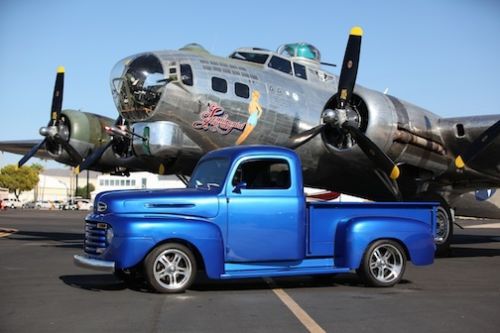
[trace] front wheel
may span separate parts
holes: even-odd
[[[147,281],[154,290],[160,293],[177,293],[184,292],[193,282],[195,278],[197,268],[195,258],[191,250],[182,244],[172,243],[168,243],[159,246],[152,251],[146,258],[145,263],[145,272]]]
[[[360,277],[368,286],[379,287],[392,287],[400,281],[404,273],[406,265],[406,258],[405,253],[400,244],[391,240],[380,240],[371,244],[364,254],[360,268],[356,271]]]

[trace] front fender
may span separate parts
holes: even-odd
[[[357,217],[339,223],[337,228],[335,240],[335,266],[355,269],[359,267],[364,253],[369,245],[373,242],[379,239],[392,239],[398,241],[406,248],[409,258],[414,265],[425,265],[432,264],[434,259],[435,247],[432,231],[432,225],[418,220],[406,218],[394,217]]]
[[[110,215],[99,219],[111,225],[114,233],[114,238],[109,249],[103,255],[103,259],[116,262],[116,267],[121,269],[133,267],[142,262],[149,252],[159,244],[171,239],[180,240],[193,246],[201,255],[207,274],[210,278],[220,278],[224,268],[224,256],[222,235],[218,226],[209,220],[186,218],[175,216],[147,216],[127,215]]]

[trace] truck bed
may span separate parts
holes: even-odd
[[[418,203],[398,202],[382,203],[378,202],[356,203],[311,202],[307,204],[307,219],[306,224],[308,245],[306,243],[306,255],[309,257],[317,257],[330,256],[334,253],[335,237],[337,231],[340,226],[344,227],[352,221],[361,218],[369,223],[370,220],[375,221],[379,224],[383,219],[385,223],[391,224],[390,229],[396,233],[400,231],[398,227],[398,221],[405,220],[413,220],[428,224],[434,235],[435,231],[435,215],[434,211],[437,203]],[[368,228],[365,223],[363,226],[369,232]]]

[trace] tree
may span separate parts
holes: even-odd
[[[24,191],[30,191],[38,184],[39,180],[39,174],[43,168],[37,164],[30,166],[23,166],[19,168],[15,165],[11,164],[6,166],[0,170],[0,186],[8,189],[12,193],[19,199],[19,195]]]
[[[95,190],[95,186],[91,183],[89,183],[88,186],[88,191],[87,190],[87,186],[79,187],[76,189],[75,194],[76,197],[80,197],[88,199],[90,199],[90,194]],[[87,194],[88,193],[88,196]]]

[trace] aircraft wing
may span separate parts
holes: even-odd
[[[24,155],[33,148],[33,146],[37,145],[42,139],[36,140],[22,140],[4,141],[0,141],[0,151],[7,152],[15,154]],[[43,145],[36,153],[34,156],[43,159],[53,159]]]

